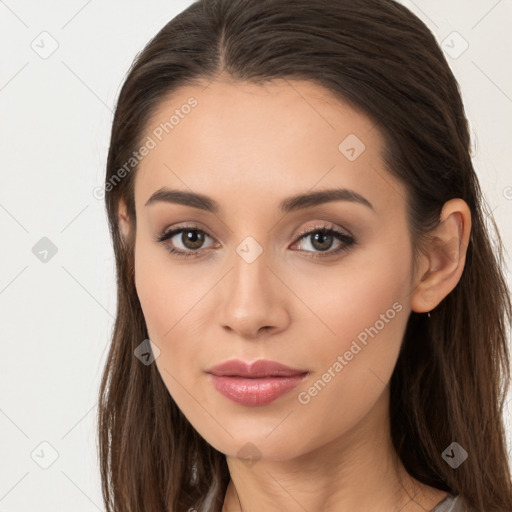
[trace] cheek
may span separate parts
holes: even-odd
[[[150,340],[161,350],[156,360],[157,366],[169,390],[173,396],[180,393],[178,382],[192,381],[202,372],[197,363],[197,355],[201,350],[200,344],[201,334],[207,315],[202,306],[202,301],[217,279],[216,275],[208,277],[206,273],[203,280],[191,267],[185,265],[181,267],[171,262],[165,250],[157,249],[140,244],[136,247],[135,260],[135,284]]]
[[[318,339],[326,341],[322,345],[329,353],[349,348],[352,340],[358,338],[363,343],[377,327],[378,333],[375,337],[387,339],[391,343],[399,344],[404,327],[409,306],[409,293],[410,261],[407,250],[407,238],[403,242],[397,241],[393,244],[380,244],[369,250],[363,249],[351,254],[334,267],[324,267],[302,264],[295,266],[293,274],[288,277],[293,280],[290,286],[310,311],[303,315],[321,334]]]
[[[142,240],[137,242],[135,252],[135,284],[137,293],[146,322],[149,335],[153,337],[155,342],[171,339],[174,328],[199,299],[201,288],[196,279],[186,279],[186,270],[172,264],[170,257],[163,247],[154,247],[148,242]]]
[[[316,313],[321,323],[308,315],[309,321],[325,334],[316,337],[317,341],[312,352],[311,347],[303,346],[314,362],[315,372],[304,388],[299,401],[304,407],[304,412],[309,409],[311,413],[329,417],[325,424],[326,429],[332,428],[332,436],[341,430],[348,429],[360,420],[372,407],[383,391],[392,374],[397,359],[410,310],[408,301],[410,261],[405,246],[400,248],[397,244],[393,247],[381,248],[365,254],[361,251],[360,257],[346,260],[344,265],[332,269],[329,279],[315,271],[314,279],[297,280],[295,289],[300,297],[306,297],[309,308]],[[311,288],[313,281],[318,287]],[[305,324],[303,333],[308,329]],[[314,332],[311,326],[308,332]]]
[[[176,278],[176,271],[170,269],[168,265],[156,263],[153,254],[143,249],[136,252],[135,267],[135,283],[139,300],[141,305],[149,337],[160,351],[155,362],[162,379],[170,394],[181,409],[189,410],[186,405],[191,400],[183,389],[183,385],[188,386],[189,373],[192,368],[194,342],[190,333],[184,340],[182,328],[187,323],[188,317],[187,313],[192,307],[194,293],[189,286],[185,289],[183,280]]]
[[[170,290],[167,284],[167,279],[166,275],[152,265],[148,257],[146,259],[143,251],[136,252],[135,269],[135,284],[138,296],[144,316],[150,338],[156,342],[161,339],[167,329],[171,328],[173,319],[169,313],[174,310],[172,302],[175,293],[169,293]]]
[[[219,424],[217,418],[223,415],[217,413],[215,405],[208,404],[208,389],[206,389],[206,378],[203,374],[204,364],[199,363],[200,355],[206,352],[211,356],[215,352],[201,344],[205,324],[213,322],[203,305],[209,291],[214,285],[218,277],[205,275],[203,279],[186,265],[180,267],[165,260],[167,253],[161,256],[150,250],[140,248],[135,260],[135,284],[151,342],[156,344],[160,351],[155,363],[164,384],[173,400],[187,419],[200,434],[219,449],[226,449],[233,440]]]

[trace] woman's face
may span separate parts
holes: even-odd
[[[214,447],[225,454],[283,460],[311,452],[345,435],[375,411],[386,412],[387,386],[396,361],[411,306],[412,249],[406,219],[405,188],[385,170],[382,157],[383,141],[377,128],[368,119],[311,82],[277,80],[263,86],[215,81],[206,87],[186,86],[162,103],[143,137],[146,145],[135,181],[136,216],[135,283],[151,340],[159,349],[156,365],[171,396],[196,430]],[[266,367],[266,378],[248,378],[236,369],[216,377],[209,373],[213,366],[235,359],[250,363],[263,358],[296,369],[295,377],[285,377]],[[168,252],[170,248],[186,253],[186,257]],[[182,192],[182,196],[161,193],[165,190]],[[165,241],[155,240],[176,229]],[[332,197],[317,195],[330,190]]]

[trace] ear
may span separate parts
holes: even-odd
[[[125,202],[122,198],[119,200],[118,213],[118,219],[120,231],[122,237],[125,243],[128,239],[131,228],[130,220],[128,214],[127,207]]]
[[[430,243],[422,252],[418,271],[411,297],[411,309],[416,312],[422,313],[431,311],[455,288],[463,272],[471,228],[471,212],[466,202],[458,198],[447,201],[442,208],[439,225],[435,229]]]

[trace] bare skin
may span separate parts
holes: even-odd
[[[193,95],[198,104],[142,159],[135,181],[136,215],[135,282],[151,340],[161,351],[155,362],[170,394],[197,432],[226,457],[231,476],[222,512],[320,511],[428,512],[447,495],[410,477],[400,463],[394,468],[395,453],[389,438],[389,384],[410,312],[431,312],[456,285],[462,274],[471,226],[471,215],[466,203],[458,198],[445,203],[433,243],[422,253],[415,273],[412,264],[412,246],[406,218],[405,187],[386,171],[381,155],[382,136],[367,117],[335,99],[329,92],[309,82],[277,81],[263,85],[230,82],[221,77],[207,86],[185,86],[163,102],[147,127],[147,135]],[[302,385],[264,406],[239,405],[217,392],[204,370],[234,357],[250,362],[262,357],[310,372]],[[362,195],[371,205],[344,200],[326,202],[283,214],[278,203],[293,195],[344,187]],[[152,194],[163,187],[203,194],[220,204],[215,214],[192,206],[160,201],[145,206]],[[153,239],[163,232],[185,225],[205,232],[204,244],[184,245],[183,231],[162,243]],[[326,251],[312,236],[324,224],[354,238],[352,246],[335,237]],[[372,325],[376,331],[353,357],[345,355]],[[352,133],[365,145],[364,151],[350,151],[355,139],[347,146],[338,147]],[[118,214],[124,237],[132,228],[122,203]],[[237,250],[239,246],[262,252],[250,263]],[[170,246],[197,255],[185,258],[167,252]],[[342,370],[334,368],[339,356],[343,357]],[[246,461],[246,450],[252,450],[253,463]],[[315,392],[319,378],[325,385]],[[306,228],[310,235],[298,236]]]

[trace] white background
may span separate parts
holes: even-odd
[[[135,55],[163,25],[192,2],[188,1],[122,1],[118,0],[28,1],[0,0],[0,130],[1,158],[0,219],[1,225],[0,305],[2,313],[0,372],[0,512],[73,510],[87,512],[103,510],[96,453],[96,399],[115,311],[115,289],[113,257],[103,202],[93,197],[92,190],[103,183],[113,109],[122,82]],[[508,251],[512,245],[511,115],[512,111],[511,42],[512,5],[510,0],[417,0],[403,2],[428,25],[452,56],[447,58],[460,84],[472,130],[475,167]],[[44,264],[32,252],[33,246],[45,236],[57,247],[57,253]],[[512,436],[511,408],[506,409],[509,446]],[[59,45],[53,54],[43,59],[37,52],[49,51],[54,43]],[[39,466],[50,463],[54,449],[59,457],[46,470]],[[453,58],[466,44],[470,45],[459,57]]]

